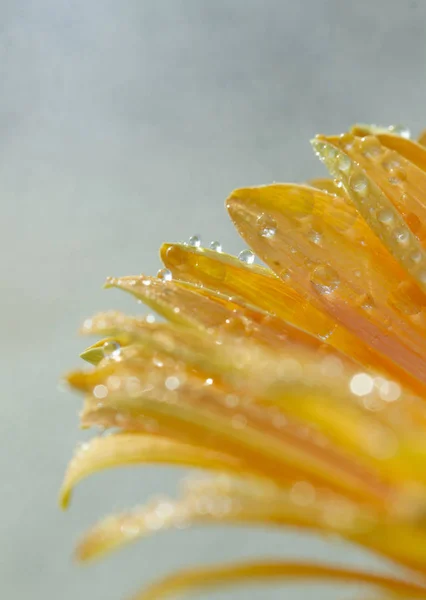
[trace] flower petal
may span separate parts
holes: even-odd
[[[355,138],[350,143],[320,136],[312,142],[314,149],[325,163],[331,174],[341,180],[346,192],[371,228],[406,272],[410,274],[422,289],[426,291],[426,252],[413,230],[426,212],[419,198],[419,194],[426,178],[426,174],[400,155],[385,153],[385,161],[379,163],[376,154],[380,156],[383,148],[376,138],[362,142]],[[416,217],[412,221],[410,215]]]
[[[178,364],[171,364],[170,368],[154,369],[146,358],[134,356],[135,348],[131,346],[127,349],[131,355],[127,359],[124,352],[120,362],[103,363],[92,373],[76,372],[69,377],[70,384],[97,397],[100,387],[102,394],[101,405],[121,411],[128,411],[158,420],[159,424],[177,430],[179,434],[188,436],[188,441],[196,445],[204,446],[213,435],[224,452],[237,456],[258,473],[285,482],[294,477],[296,473],[304,473],[314,481],[320,481],[350,496],[363,497],[374,503],[382,504],[389,490],[374,473],[357,461],[355,457],[350,458],[322,440],[318,441],[306,426],[302,427],[291,420],[281,419],[274,410],[265,410],[253,403],[241,401],[238,392],[229,394],[214,385],[205,385],[202,379],[180,369]],[[235,372],[242,368],[244,374],[244,363],[258,369],[258,385],[267,385],[268,369],[274,369],[276,365],[272,360],[272,355],[248,349],[241,353],[234,347]],[[296,364],[294,360],[288,362],[282,361],[281,368],[285,370],[282,384],[291,383]],[[175,378],[173,387],[167,384],[171,377]],[[302,370],[298,376],[302,381],[304,375]],[[263,371],[265,379],[260,376]]]
[[[72,491],[76,484],[84,478],[98,471],[117,466],[148,463],[163,463],[227,471],[228,469],[235,470],[243,467],[241,461],[217,451],[198,447],[165,438],[143,434],[129,433],[121,433],[104,437],[97,437],[79,447],[74,457],[70,463],[60,492],[60,503],[64,509],[68,506]]]
[[[372,587],[376,591],[392,593],[392,598],[425,598],[426,589],[421,586],[395,578],[342,567],[334,567],[317,563],[312,563],[269,561],[252,562],[220,565],[181,571],[162,580],[141,593],[134,596],[132,600],[158,600],[169,597],[175,598],[179,595],[192,593],[225,585],[248,584],[254,581],[259,581],[267,583],[283,580],[292,582],[299,579],[304,581],[313,579],[333,583],[355,584]]]
[[[282,283],[308,298],[314,306],[329,313],[336,324],[336,332],[326,341],[332,344],[336,337],[340,343],[342,329],[358,337],[360,342],[353,341],[351,349],[345,351],[365,364],[380,369],[385,368],[387,373],[394,373],[397,365],[411,375],[411,385],[417,385],[413,378],[422,379],[422,390],[426,381],[425,338],[386,301],[386,288],[392,285],[389,280],[392,274],[387,272],[382,265],[386,258],[384,248],[380,253],[376,252],[377,242],[372,248],[365,240],[370,231],[355,214],[350,231],[340,231],[335,225],[340,222],[333,209],[327,210],[333,200],[327,193],[303,186],[276,185],[236,190],[227,201],[228,210],[241,235],[257,254],[279,274],[284,268],[291,273],[290,280]],[[276,222],[276,234],[266,238],[260,234],[258,223],[266,214]],[[408,379],[399,369],[403,381]],[[311,240],[313,230],[316,235]],[[375,351],[381,355],[374,357]]]

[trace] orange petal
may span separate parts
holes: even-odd
[[[420,184],[426,177],[425,173],[398,155],[393,159],[391,154],[383,163],[390,166],[385,168],[376,156],[380,157],[383,148],[376,138],[360,141],[356,138],[350,143],[332,138],[330,143],[325,137],[320,137],[312,142],[315,151],[325,163],[331,174],[341,180],[346,192],[371,228],[406,272],[410,274],[422,289],[426,291],[426,253],[420,241],[411,229],[409,224],[412,213],[419,220],[425,209],[418,198],[421,193]],[[406,169],[410,172],[407,176]]]
[[[387,284],[385,272],[379,265],[381,260],[365,240],[369,230],[356,215],[349,232],[338,230],[335,225],[339,220],[332,208],[328,209],[333,199],[323,192],[302,186],[288,185],[273,185],[235,191],[227,201],[229,211],[241,235],[263,260],[279,274],[285,267],[291,274],[290,280],[283,282],[308,298],[318,309],[326,311],[336,323],[336,332],[327,341],[332,344],[337,332],[350,331],[359,338],[359,342],[354,341],[350,352],[358,359],[358,351],[367,365],[379,368],[383,365],[383,356],[394,363],[385,367],[388,373],[395,372],[396,364],[416,378],[426,382],[426,362],[419,352],[425,348],[425,339],[392,308],[386,304],[382,286]],[[266,214],[277,223],[275,236],[265,237],[260,234],[258,223]],[[365,352],[373,354],[375,350],[381,354],[380,358],[366,357]],[[365,351],[365,346],[372,349]]]

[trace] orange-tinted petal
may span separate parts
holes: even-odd
[[[361,343],[354,341],[350,352],[357,358],[361,354],[366,365],[383,369],[384,356],[393,363],[385,366],[387,373],[395,372],[396,364],[416,378],[426,382],[426,362],[421,355],[426,343],[424,338],[386,302],[386,287],[389,276],[380,265],[384,261],[385,249],[379,254],[365,242],[370,231],[356,214],[350,228],[343,231],[335,226],[342,221],[331,205],[335,199],[321,191],[303,186],[285,185],[274,185],[235,191],[227,201],[229,211],[240,233],[257,254],[279,274],[284,268],[291,273],[290,279],[282,283],[296,290],[319,309],[327,312],[336,324],[336,332],[327,341],[332,344],[337,334],[349,332],[358,337]],[[261,235],[258,223],[266,214],[277,223],[275,235],[267,237]],[[339,210],[352,215],[353,208],[345,209],[339,203]],[[373,359],[374,351],[382,355]]]

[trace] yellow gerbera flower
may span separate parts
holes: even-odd
[[[187,571],[167,579],[135,597],[146,600],[217,584],[299,578],[364,583],[390,598],[426,598],[426,149],[396,129],[358,126],[342,136],[318,136],[311,144],[334,178],[311,181],[309,185],[279,184],[236,190],[225,203],[235,226],[250,248],[236,257],[224,254],[216,241],[206,250],[194,236],[188,244],[165,244],[160,251],[165,268],[155,277],[140,276],[109,278],[106,285],[127,291],[165,318],[162,322],[109,311],[84,322],[83,332],[105,337],[81,355],[94,365],[93,370],[72,372],[67,380],[86,396],[80,422],[84,428],[96,425],[113,429],[112,436],[96,437],[79,449],[69,466],[61,492],[61,505],[66,506],[75,483],[97,470],[132,463],[171,463],[209,470],[212,475],[187,482],[183,496],[176,501],[164,500],[101,521],[84,538],[76,551],[79,559],[90,560],[159,529],[194,523],[223,523],[293,527],[336,534],[392,560],[402,569],[399,578],[316,563],[263,561]],[[255,253],[268,267],[253,264]]]

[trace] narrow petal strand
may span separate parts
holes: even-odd
[[[259,561],[255,562],[222,565],[182,571],[163,580],[144,591],[134,596],[132,600],[160,600],[171,597],[175,598],[192,593],[210,589],[225,585],[246,585],[258,581],[264,583],[291,582],[295,580],[321,580],[333,583],[364,585],[378,592],[385,592],[392,594],[392,598],[425,598],[426,588],[394,578],[357,570],[334,567],[313,563],[300,563]]]
[[[181,443],[177,441],[150,435],[128,434],[121,433],[104,437],[95,438],[79,447],[72,461],[70,462],[60,494],[60,501],[63,508],[68,506],[72,491],[76,484],[84,478],[100,470],[124,465],[150,463],[164,463],[227,471],[228,469],[235,470],[242,468],[243,464],[235,458],[216,451]]]

